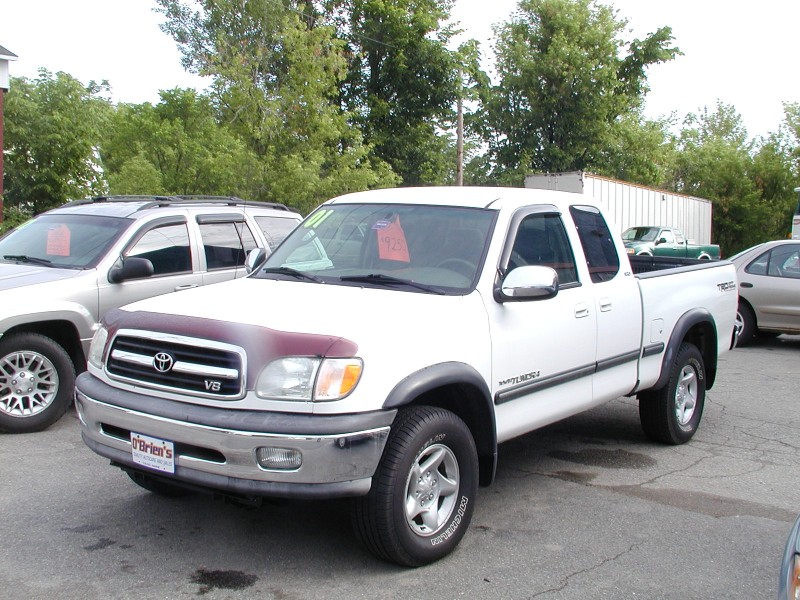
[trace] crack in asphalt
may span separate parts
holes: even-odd
[[[528,597],[528,600],[550,593],[558,592],[564,590],[569,584],[572,578],[594,571],[608,564],[613,562],[637,549],[641,546],[645,544],[645,540],[631,545],[628,549],[621,552],[611,557],[605,558],[596,564],[572,573],[563,578],[559,585],[538,592],[533,595]]]

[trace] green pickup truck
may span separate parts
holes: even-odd
[[[675,228],[655,226],[637,226],[629,228],[622,233],[622,238],[628,255],[634,255],[678,257],[715,260],[720,258],[720,246],[711,244],[690,244],[680,230]]]

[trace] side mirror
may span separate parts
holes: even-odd
[[[657,239],[656,245],[660,244],[667,243],[667,239],[664,237]]]
[[[268,255],[268,254],[265,248],[254,248],[248,253],[245,264],[246,272],[249,274],[258,269],[265,261]]]
[[[154,267],[150,260],[139,257],[126,257],[122,259],[122,265],[113,267],[109,270],[108,277],[109,282],[114,283],[120,283],[127,280],[150,277],[154,274]]]
[[[557,272],[550,267],[542,266],[523,266],[511,270],[495,289],[495,299],[499,302],[506,302],[547,299],[556,296],[559,284]]]

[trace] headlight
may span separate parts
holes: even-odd
[[[303,357],[287,357],[273,361],[261,372],[256,385],[256,394],[261,398],[273,400],[306,401],[330,401],[344,398],[354,389],[360,378],[364,363],[359,358],[327,359]]]
[[[108,332],[106,328],[102,326],[100,326],[94,335],[89,350],[88,363],[100,369],[103,369],[103,354],[108,338]]]

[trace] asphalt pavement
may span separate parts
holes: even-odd
[[[648,442],[640,431],[636,399],[625,398],[501,445],[496,483],[480,490],[471,527],[455,553],[431,566],[407,570],[376,560],[361,548],[350,530],[348,502],[287,502],[250,508],[227,504],[204,495],[169,499],[149,494],[82,444],[74,410],[49,430],[31,435],[0,435],[0,595],[3,599],[215,598],[259,598],[289,600],[330,598],[499,599],[771,599],[776,597],[778,569],[786,537],[800,509],[800,412],[796,407],[800,385],[800,336],[782,336],[723,356],[716,385],[708,392],[703,420],[694,440],[672,448]]]

